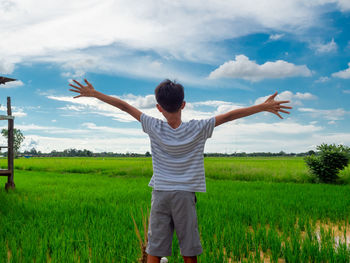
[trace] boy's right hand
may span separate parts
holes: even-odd
[[[96,90],[94,88],[91,83],[89,83],[85,78],[84,80],[87,85],[85,86],[78,82],[79,81],[73,80],[77,85],[69,84],[70,86],[74,88],[75,89],[68,89],[73,92],[80,93],[80,95],[74,97],[74,98],[85,97],[94,97],[95,95]]]

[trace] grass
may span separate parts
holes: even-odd
[[[0,262],[136,262],[140,256],[139,241],[135,231],[134,218],[142,237],[144,233],[142,212],[150,208],[151,189],[147,185],[150,178],[149,170],[150,158],[114,159],[61,158],[51,159],[36,159],[16,160],[16,167],[22,170],[16,170],[15,177],[16,189],[7,193],[3,189],[6,179],[0,177]],[[204,253],[199,257],[199,262],[263,262],[264,259],[273,262],[350,262],[350,187],[346,185],[327,185],[303,183],[302,174],[306,171],[301,159],[275,158],[271,159],[257,158],[207,158],[205,162],[207,173],[207,193],[197,194],[198,201],[197,205],[199,226]],[[177,239],[174,238],[173,255],[168,262],[182,262]],[[238,169],[238,180],[247,178],[253,182],[237,181],[233,169]],[[290,180],[294,176],[299,176],[297,180]],[[254,178],[254,171],[260,175]],[[261,181],[266,173],[266,181]],[[70,169],[75,172],[65,172]]]
[[[145,212],[149,204],[148,196],[151,190],[146,187],[148,180],[140,178],[116,178],[102,177],[97,175],[71,174],[61,174],[46,172],[26,172],[16,172],[16,190],[7,194],[4,190],[0,191],[1,206],[0,211],[1,224],[0,237],[0,262],[30,262],[45,262],[49,261],[58,262],[85,262],[89,259],[93,262],[135,262],[135,256],[138,252],[137,242],[131,216],[134,215],[137,223],[140,219],[139,212],[142,207]],[[140,183],[144,186],[140,190]]]
[[[206,177],[214,179],[223,179],[249,181],[289,182],[303,183],[313,181],[310,175],[303,159],[298,157],[286,158],[277,157],[259,158],[244,157],[240,158],[205,158],[205,163]],[[29,159],[21,158],[15,160],[15,169],[29,171],[39,171],[65,173],[88,173],[112,176],[121,176],[152,177],[152,162],[151,158],[31,158]],[[350,169],[349,167],[340,173],[340,178],[339,183],[350,184]],[[5,165],[5,160],[0,160],[0,167]]]
[[[65,173],[82,173],[97,174],[111,176],[122,176],[126,175],[131,176],[144,176],[148,177],[152,176],[152,163],[151,158],[82,158],[76,157],[70,158],[61,157],[63,158],[33,158],[27,159],[25,158],[15,159],[15,169],[20,170]]]
[[[270,158],[258,158],[245,157],[241,158],[206,158],[205,161],[206,176],[215,179],[226,179],[248,181],[259,181],[282,182],[298,182],[303,183],[311,180],[308,170],[302,158],[284,158],[280,157]]]

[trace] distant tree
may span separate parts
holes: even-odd
[[[341,145],[336,146],[335,144],[322,144],[316,147],[318,151],[316,154],[304,157],[307,164],[312,174],[316,175],[316,181],[327,183],[334,183],[338,178],[339,171],[343,170],[348,165],[349,161],[349,154],[350,150],[349,147]]]
[[[19,152],[20,147],[25,138],[25,137],[21,131],[21,130],[14,128],[13,132],[14,134],[14,156],[17,157]],[[1,133],[4,137],[8,138],[8,130],[6,129],[2,129]]]
[[[91,157],[93,156],[93,152],[92,152],[88,150],[85,149],[83,150],[84,156]]]
[[[316,152],[312,150],[309,150],[307,153],[307,155],[314,155]]]
[[[281,151],[277,154],[280,156],[285,156],[287,154],[283,151]]]
[[[35,156],[39,153],[37,151],[34,147],[30,150],[30,154],[34,156]]]
[[[145,154],[146,157],[151,157],[151,155],[149,151],[148,150]]]

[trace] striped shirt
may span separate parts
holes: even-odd
[[[199,120],[192,120],[188,122],[182,122],[178,128],[174,129],[165,121],[151,117],[142,112],[141,121],[143,131],[149,135],[151,146],[153,169],[153,175],[149,184],[154,190],[170,191],[177,190],[196,192],[205,192],[206,190],[203,154],[206,140],[211,137],[215,124],[215,116],[209,119]]]

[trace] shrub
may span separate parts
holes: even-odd
[[[316,176],[316,181],[324,183],[334,183],[338,178],[338,173],[348,165],[349,159],[349,147],[341,145],[330,144],[330,145],[326,144],[322,144],[317,147],[318,152],[309,156],[305,157],[305,161],[309,168],[312,174]]]

